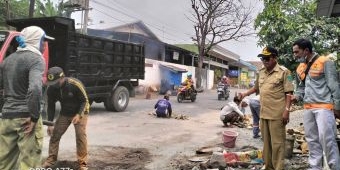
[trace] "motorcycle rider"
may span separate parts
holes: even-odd
[[[229,86],[229,78],[227,76],[223,76],[220,81],[219,84],[223,84],[224,86],[224,94],[226,94]]]
[[[194,83],[192,79],[192,74],[191,73],[187,73],[187,77],[182,84],[186,90],[186,91],[193,90],[194,90],[194,84],[193,86]]]
[[[221,83],[228,87],[229,87],[229,78],[227,76],[223,76],[220,82]]]

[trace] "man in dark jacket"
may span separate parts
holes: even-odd
[[[156,109],[156,113],[157,117],[167,117],[171,118],[172,110],[171,105],[169,101],[169,95],[165,95],[163,99],[158,100],[154,107]]]
[[[50,139],[49,148],[49,155],[43,165],[43,168],[47,168],[52,166],[56,163],[59,149],[59,144],[61,137],[65,132],[71,123],[73,123],[75,128],[76,135],[77,157],[80,169],[87,169],[87,159],[88,155],[87,150],[87,138],[86,131],[87,119],[90,107],[87,95],[85,89],[83,85],[78,79],[69,77],[65,77],[63,70],[59,67],[53,67],[48,70],[47,80],[48,88],[47,87],[48,109],[47,107],[48,119],[49,121],[53,121],[55,113],[55,104],[58,100],[61,106],[61,110],[57,119],[54,126],[49,126],[47,130],[48,135],[52,135]]]

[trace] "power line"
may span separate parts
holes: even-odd
[[[128,23],[122,20],[116,18],[111,15],[99,10],[95,9],[94,10],[98,11],[98,12],[103,14],[109,17],[114,19],[123,23],[128,24]],[[162,37],[168,40],[178,42],[176,40],[166,37]],[[151,40],[155,40],[147,37],[143,37]],[[137,33],[136,35],[138,36]]]
[[[152,18],[153,18],[159,22],[163,24],[161,26],[165,25],[166,27],[175,32],[177,32],[179,31],[175,28],[168,25],[158,18],[156,18],[152,15],[147,15],[147,17]],[[126,9],[127,10],[131,10],[127,8],[123,5],[117,1],[113,1],[105,0],[108,2],[114,2],[114,3],[122,8]],[[183,34],[191,37],[195,35],[188,33],[184,32]]]
[[[95,0],[94,1],[94,2],[102,6],[106,7],[110,9],[118,12],[124,15],[134,19],[140,20],[139,18],[132,16],[126,13],[121,11],[121,10],[116,9],[112,7],[106,6],[106,5]],[[145,22],[145,24],[146,24],[160,31],[165,31],[161,29],[152,25],[153,24],[149,24]],[[175,35],[172,35],[168,33],[167,33],[168,35],[173,36]]]
[[[108,6],[102,3],[95,0],[91,1],[94,2],[99,5],[102,6],[103,6],[109,9],[129,17],[135,19],[140,20],[142,20],[138,18],[130,15],[131,14],[127,14],[127,13],[120,10],[114,8],[110,6]],[[164,29],[159,28],[153,25],[154,24],[150,24],[146,22],[145,23],[145,24],[156,29],[157,30],[162,32],[163,34],[163,38],[169,40],[177,42],[176,40],[169,38],[164,36],[164,34],[166,34],[172,37],[175,37],[184,41],[188,41],[187,40],[180,38],[175,35],[168,33],[169,32],[164,32]],[[118,20],[118,19],[113,17],[113,16],[106,13],[105,15],[111,16],[110,17],[115,19]],[[123,21],[121,21],[124,23],[127,23]],[[100,10],[95,10],[98,11]]]

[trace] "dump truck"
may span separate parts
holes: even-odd
[[[138,86],[140,79],[144,79],[145,67],[145,63],[144,48],[143,44],[138,44],[92,36],[82,34],[77,32],[75,28],[75,23],[73,19],[61,17],[43,17],[41,18],[34,18],[7,20],[7,24],[16,29],[15,31],[7,31],[9,30],[0,31],[0,63],[11,53],[15,51],[18,45],[15,39],[23,28],[33,25],[41,27],[46,33],[46,34],[55,38],[55,40],[46,42],[47,49],[43,54],[46,64],[46,70],[51,67],[57,66],[63,68],[66,76],[74,77],[82,81],[87,91],[90,103],[94,102],[99,103],[104,103],[106,111],[124,111],[128,105],[130,97],[135,97],[134,87]]]

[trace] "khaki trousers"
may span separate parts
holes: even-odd
[[[46,163],[54,164],[57,160],[59,148],[60,139],[72,122],[73,117],[69,117],[61,115],[60,115],[56,121],[55,124],[52,136],[51,135],[49,146],[49,155],[45,162]],[[83,167],[87,166],[88,153],[87,146],[87,141],[86,128],[88,115],[86,113],[80,120],[77,124],[74,125],[76,136],[77,158],[78,162],[81,167]]]
[[[41,156],[43,140],[43,134],[42,121],[41,116],[35,126],[34,134],[28,136],[24,136],[22,127],[24,123],[27,118],[4,119],[0,119],[0,170],[15,170],[19,169],[22,170],[26,170],[32,168],[36,168],[40,167],[41,163]]]
[[[285,141],[286,139],[285,126],[283,125],[281,120],[277,120],[263,119],[261,117],[260,122],[261,120],[260,127],[261,133],[263,137],[264,146],[263,149],[263,157],[265,164],[265,166],[266,170],[282,170],[284,169],[285,149]]]

